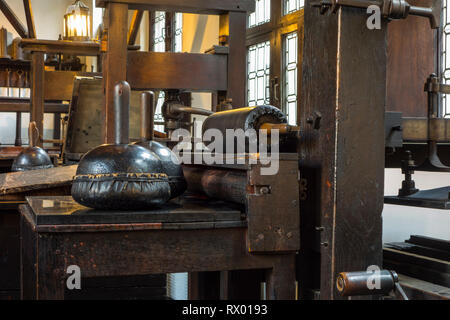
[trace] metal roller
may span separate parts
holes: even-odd
[[[220,130],[225,135],[227,129],[239,129],[248,130],[250,129],[259,130],[264,123],[267,127],[271,124],[287,124],[287,117],[277,108],[269,105],[260,105],[262,106],[249,107],[234,109],[215,113],[206,118],[203,124],[202,130],[203,134],[207,130],[212,128]]]
[[[115,85],[115,94],[114,105],[116,130],[114,144],[105,144],[95,148],[84,155],[80,161],[73,183],[71,192],[74,200],[85,206],[98,209],[119,209],[124,210],[143,209],[163,204],[170,199],[170,188],[167,175],[163,171],[161,161],[156,154],[140,146],[128,144],[129,106],[130,88],[127,82],[123,81]]]
[[[380,270],[379,272],[375,273],[365,271],[357,272],[343,272],[338,275],[336,282],[336,287],[339,294],[344,297],[355,296],[382,295],[387,295],[396,289],[404,299],[408,299],[402,289],[398,282],[398,276],[395,271],[387,270]],[[368,284],[375,279],[377,286],[370,288]]]
[[[194,193],[207,195],[208,197],[242,204],[246,204],[246,196],[247,176],[245,171],[233,170],[205,169],[200,167],[184,166],[183,169],[186,179],[188,182],[188,191]]]
[[[135,144],[143,147],[153,152],[157,155],[161,162],[163,172],[168,176],[171,193],[171,198],[177,197],[184,193],[187,187],[187,184],[183,174],[183,171],[176,155],[167,147],[158,142],[153,141],[154,125],[153,116],[154,118],[154,96],[153,92],[143,92],[141,95],[141,140],[133,144]]]
[[[288,134],[295,131],[298,131],[298,128],[287,124],[287,117],[276,107],[268,105],[260,105],[262,106],[248,107],[235,109],[218,112],[205,119],[202,128],[203,136],[207,130],[216,129],[220,131],[223,137],[223,151],[226,152],[226,140],[227,130],[230,129],[236,130],[241,129],[245,132],[249,130],[256,130],[256,134],[261,129],[267,130],[267,134],[270,135],[273,129],[278,129],[281,135]],[[235,152],[239,149],[249,153],[249,138],[246,137],[244,146],[240,145],[239,140],[235,138]]]

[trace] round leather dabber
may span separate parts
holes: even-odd
[[[187,183],[185,179],[181,165],[175,162],[176,156],[170,149],[158,142],[154,141],[141,141],[139,142],[135,142],[135,144],[143,147],[151,151],[156,154],[161,161],[162,170],[168,177],[171,193],[171,198],[175,198],[181,195],[186,191],[187,187]]]
[[[161,162],[156,154],[140,146],[128,144],[129,108],[129,102],[130,88],[127,82],[123,81],[115,86],[114,112],[115,118],[115,143],[102,145],[93,149],[84,155],[80,161],[73,183],[71,192],[74,200],[85,206],[97,209],[104,209],[131,210],[151,208],[166,203],[170,197],[170,188],[167,175],[163,172]]]
[[[25,171],[32,170],[53,168],[54,166],[48,154],[45,150],[41,148],[36,146],[39,137],[39,133],[34,121],[30,122],[28,130],[29,142],[29,147],[23,150],[15,159],[12,165],[11,170],[13,172]]]
[[[168,176],[171,193],[171,199],[179,196],[185,192],[187,188],[187,184],[179,160],[175,154],[167,147],[158,142],[153,141],[154,115],[154,96],[153,92],[143,92],[141,95],[141,126],[140,131],[141,137],[141,141],[135,142],[134,144],[141,146],[151,151],[157,155],[161,161],[162,171]]]

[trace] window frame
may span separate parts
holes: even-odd
[[[300,106],[300,101],[299,94],[301,91],[301,83],[303,48],[304,10],[303,8],[294,12],[284,15],[284,1],[276,0],[270,0],[271,12],[270,21],[247,29],[246,38],[247,56],[248,54],[248,48],[253,45],[270,40],[270,91],[269,98],[270,104],[284,111],[286,107],[283,105],[284,87],[284,66],[283,61],[284,57],[283,42],[285,35],[292,32],[297,32],[298,45],[297,70],[297,116],[296,123],[299,124]],[[248,101],[248,81],[246,81],[246,101]],[[245,73],[248,74],[248,69]]]

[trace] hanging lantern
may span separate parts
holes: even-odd
[[[64,16],[64,40],[79,41],[88,41],[91,39],[90,28],[90,12],[89,7],[79,0],[76,0],[74,4],[73,4],[68,7]]]

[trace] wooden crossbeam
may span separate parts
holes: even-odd
[[[24,38],[28,38],[28,33],[24,25],[23,25],[15,14],[8,5],[5,0],[0,0],[0,9],[11,24],[18,33],[20,37]]]

